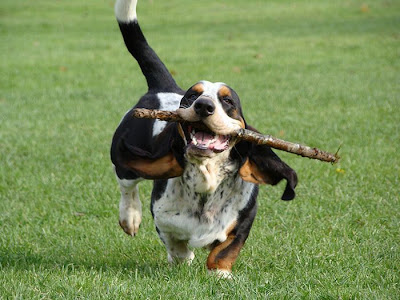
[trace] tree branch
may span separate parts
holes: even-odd
[[[242,128],[231,134],[241,139],[257,144],[264,144],[276,149],[299,155],[305,157],[322,161],[334,163],[338,162],[340,158],[337,153],[333,154],[325,151],[296,143],[289,142],[269,135],[263,135],[254,131]],[[142,108],[135,108],[132,113],[133,117],[138,118],[157,119],[172,122],[187,122],[182,118],[180,117],[176,111],[151,110]]]

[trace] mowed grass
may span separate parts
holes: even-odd
[[[224,81],[234,88],[241,97],[247,122],[265,133],[335,152],[341,144],[341,163],[335,166],[279,152],[280,156],[297,171],[299,179],[296,199],[291,202],[279,201],[284,185],[261,187],[259,199],[259,211],[249,238],[234,268],[235,277],[231,282],[208,276],[205,266],[207,251],[198,249],[192,266],[171,266],[167,263],[165,250],[156,233],[149,209],[151,182],[143,182],[140,192],[144,207],[144,219],[138,236],[133,239],[127,237],[118,226],[119,190],[109,161],[109,148],[112,135],[122,116],[146,90],[145,82],[136,63],[125,49],[113,12],[113,1],[2,0],[0,6],[0,269],[0,299],[55,299],[59,298],[114,299],[265,299],[400,299],[400,293],[400,206],[399,201],[400,147],[400,3],[394,0],[376,1],[236,1],[156,1],[140,0],[138,9],[139,19],[146,36],[184,89],[199,80]]]

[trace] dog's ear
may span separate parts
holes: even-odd
[[[177,134],[173,126],[168,126],[159,136],[155,143],[157,151],[145,149],[139,144],[137,145],[131,144],[122,136],[118,145],[118,155],[119,163],[124,167],[134,172],[144,179],[166,179],[183,175],[183,150],[178,149],[183,149],[181,138]]]
[[[295,196],[295,188],[297,184],[297,173],[284,162],[273,152],[269,146],[252,144],[248,142],[242,141],[237,144],[238,149],[241,153],[240,155],[242,159],[239,173],[243,180],[259,184],[268,184],[275,185],[279,183],[282,179],[286,179],[287,182],[285,190],[281,198],[283,200],[292,200]]]

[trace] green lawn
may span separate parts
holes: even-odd
[[[264,133],[334,152],[341,144],[341,163],[335,166],[280,152],[280,156],[297,171],[299,178],[296,199],[290,203],[278,200],[285,185],[262,187],[259,198],[259,212],[248,240],[234,268],[235,279],[229,282],[208,276],[205,266],[206,251],[199,249],[193,265],[172,267],[167,263],[165,250],[156,233],[149,209],[144,209],[144,219],[138,236],[133,239],[127,237],[118,226],[119,190],[109,161],[109,148],[112,135],[122,116],[146,90],[145,82],[136,63],[125,49],[113,12],[113,0],[62,1],[48,0],[1,0],[0,9],[0,299],[55,299],[59,298],[112,299],[265,299],[400,299],[400,154],[400,2],[395,0],[359,1],[282,0],[266,1],[224,1],[140,0],[138,12],[142,27],[149,41],[163,59],[181,86],[186,89],[198,80],[224,81],[234,88],[241,97],[247,121]],[[140,191],[144,206],[149,207],[151,182],[144,182]]]

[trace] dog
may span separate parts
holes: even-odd
[[[179,87],[164,64],[147,42],[138,23],[136,12],[137,0],[116,0],[115,13],[126,47],[138,63],[147,82],[148,90],[133,108],[177,110],[185,122],[179,123],[133,118],[131,110],[125,114],[114,134],[111,147],[111,158],[120,187],[119,222],[123,230],[130,236],[135,236],[138,232],[142,217],[142,206],[139,198],[138,183],[145,179],[153,180],[153,188],[151,196],[151,211],[159,237],[166,246],[168,262],[191,262],[194,258],[193,248],[208,248],[210,252],[206,263],[208,270],[222,277],[231,277],[232,267],[250,232],[257,210],[258,184],[277,185],[283,178],[287,181],[282,200],[293,200],[297,181],[297,174],[267,146],[237,140],[232,134],[236,130],[242,128],[251,128],[245,120],[238,95],[231,87],[221,82],[198,81],[185,92]]]

